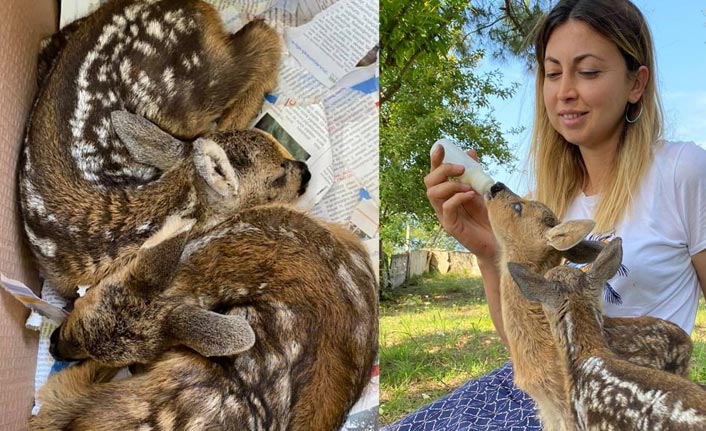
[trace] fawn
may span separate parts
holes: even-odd
[[[594,228],[594,222],[590,220],[575,220],[560,222],[550,209],[540,202],[522,199],[500,183],[495,183],[488,196],[487,205],[490,222],[501,249],[500,269],[501,273],[500,289],[503,321],[513,365],[515,384],[535,400],[544,427],[548,430],[565,430],[568,426],[569,412],[565,394],[567,366],[560,358],[543,309],[540,304],[528,301],[522,294],[507,269],[507,261],[522,264],[541,274],[559,265],[562,257],[577,263],[592,262],[603,248],[602,243],[584,240],[585,236]],[[687,333],[671,322],[651,317],[629,318],[606,318],[603,331],[609,347],[618,355],[634,363],[668,371],[683,376],[687,373],[693,345]]]
[[[215,223],[236,209],[273,200],[294,201],[310,176],[303,163],[286,160],[271,139],[255,131],[242,131],[259,110],[265,93],[274,87],[282,48],[275,31],[260,21],[254,21],[235,34],[226,34],[217,12],[205,2],[196,0],[129,1],[118,0],[105,4],[89,16],[71,24],[46,43],[40,57],[38,75],[40,87],[30,118],[19,168],[20,200],[27,239],[45,277],[66,297],[76,297],[78,286],[92,286],[128,263],[144,241],[159,229],[171,215],[196,218],[199,224],[210,220]],[[139,163],[130,152],[130,143],[136,141],[162,145],[173,169]],[[256,176],[264,182],[255,184],[237,181],[249,169],[268,170],[270,174]]]
[[[528,300],[542,303],[548,317],[552,334],[557,342],[562,360],[568,365],[567,394],[570,401],[571,427],[576,430],[706,430],[706,393],[698,384],[664,371],[637,366],[620,358],[612,352],[604,337],[600,297],[605,282],[615,274],[620,265],[622,256],[621,239],[615,237],[599,255],[589,270],[585,273],[576,268],[561,266],[549,270],[543,277],[525,266],[509,261],[508,270],[522,293]]]
[[[337,430],[368,381],[377,346],[378,332],[376,280],[367,252],[355,235],[341,227],[319,221],[287,206],[272,204],[245,209],[198,235],[188,231],[188,223],[176,224],[172,233],[163,232],[148,241],[131,273],[141,275],[102,282],[76,301],[77,307],[54,337],[53,351],[75,358],[98,358],[65,370],[52,377],[40,393],[41,411],[32,421],[32,430],[166,429]],[[145,372],[117,382],[105,383],[116,371],[109,366],[147,359],[175,344],[174,339],[200,352],[220,352],[229,345],[241,348],[238,355],[207,358],[182,348],[173,348],[158,356]],[[249,333],[234,317],[241,317],[252,327],[256,341],[247,352]],[[180,262],[175,272],[163,270],[176,260]],[[229,340],[217,340],[220,332]],[[212,339],[222,344],[210,345]]]

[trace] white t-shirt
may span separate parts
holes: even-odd
[[[663,148],[656,151],[654,160],[635,197],[632,210],[618,226],[614,234],[600,237],[589,236],[589,239],[607,240],[617,235],[623,239],[623,264],[616,276],[609,280],[604,291],[603,307],[605,315],[613,317],[641,316],[646,315],[663,318],[676,323],[688,333],[692,331],[701,290],[696,272],[691,262],[691,256],[706,249],[706,150],[692,143],[665,143]],[[600,195],[585,196],[582,192],[567,210],[564,220],[591,218]]]

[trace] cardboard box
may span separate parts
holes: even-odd
[[[54,0],[2,0],[0,4],[0,271],[9,277],[23,281],[37,292],[39,287],[37,270],[32,264],[31,254],[24,244],[19,207],[18,190],[16,182],[18,159],[26,123],[36,91],[36,64],[41,40],[58,30],[58,2]],[[24,324],[29,312],[23,305],[0,288],[0,430],[7,431],[26,430],[33,400],[38,333],[25,329]]]

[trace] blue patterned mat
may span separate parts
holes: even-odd
[[[502,367],[478,379],[469,381],[448,395],[419,409],[408,416],[382,429],[384,431],[460,431],[464,430],[475,431],[541,431],[541,426],[536,416],[534,403],[529,396],[514,386],[511,362],[506,362]]]

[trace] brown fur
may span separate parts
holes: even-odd
[[[62,342],[100,351],[98,359],[135,351],[124,344],[166,346],[174,321],[179,319],[180,307],[201,308],[244,318],[255,332],[256,342],[252,348],[235,356],[207,359],[185,350],[173,350],[158,359],[147,372],[116,383],[103,384],[88,371],[100,367],[89,361],[50,380],[40,395],[42,410],[33,421],[34,430],[64,430],[137,429],[142,425],[165,430],[189,429],[186,424],[201,420],[201,429],[336,430],[368,381],[378,341],[377,284],[366,250],[353,234],[336,225],[326,224],[285,206],[271,205],[247,209],[198,235],[191,235],[181,254],[181,263],[167,288],[130,290],[129,286],[113,285],[110,290],[93,290],[94,301],[82,304],[82,314],[72,314],[62,328]],[[137,292],[143,300],[133,300],[129,307],[114,298],[134,296]],[[67,380],[84,389],[62,393]],[[182,240],[178,235],[156,246],[174,250],[169,243]],[[165,328],[167,333],[155,331],[155,327]],[[119,332],[131,327],[131,333]],[[103,342],[85,343],[91,339]]]
[[[571,420],[565,429],[586,430],[687,430],[706,429],[706,394],[700,386],[681,377],[657,369],[645,368],[619,358],[607,344],[602,327],[603,320],[600,299],[604,283],[614,275],[620,265],[622,253],[620,238],[616,238],[600,254],[591,268],[586,273],[576,268],[558,266],[548,271],[545,278],[522,265],[509,263],[509,271],[523,293],[529,300],[543,303],[561,356],[569,368],[566,397],[570,402]]]
[[[110,124],[112,112],[124,110],[137,113],[156,124],[156,130],[186,141],[173,140],[184,158],[192,154],[190,141],[197,137],[221,144],[236,171],[253,160],[238,147],[263,146],[262,153],[274,145],[256,132],[229,131],[245,127],[259,110],[264,93],[272,89],[276,79],[281,48],[277,34],[260,20],[249,24],[235,35],[226,33],[214,8],[198,0],[142,2],[115,0],[73,24],[46,43],[39,64],[41,85],[30,120],[19,172],[20,196],[29,243],[45,276],[63,295],[74,296],[78,285],[93,285],[133,258],[135,250],[174,212],[197,218],[215,212],[202,204],[222,203],[197,192],[205,188],[196,180],[191,160],[165,173],[135,157]],[[263,202],[271,199],[270,184],[240,184],[240,193],[260,193]],[[260,167],[272,162],[270,180],[279,176],[280,164],[291,162],[264,157]],[[219,131],[211,131],[217,122]],[[286,201],[295,198],[281,196]]]
[[[550,269],[559,265],[562,257],[578,263],[591,262],[603,247],[600,243],[582,240],[594,228],[591,221],[572,221],[561,223],[547,207],[539,202],[522,199],[499,182],[491,190],[491,197],[487,204],[491,225],[501,247],[501,299],[503,322],[513,363],[515,384],[535,399],[545,430],[563,430],[569,417],[565,394],[567,370],[566,365],[560,358],[541,304],[528,301],[519,290],[507,269],[507,262],[515,262],[526,266],[536,273],[543,274]],[[684,331],[672,324],[659,319],[644,317],[639,320],[627,318],[615,319],[605,318],[607,329],[604,334],[609,345],[632,362],[683,374],[687,372],[692,349],[691,340]],[[666,345],[674,350],[663,350]],[[516,204],[520,205],[518,214]]]

